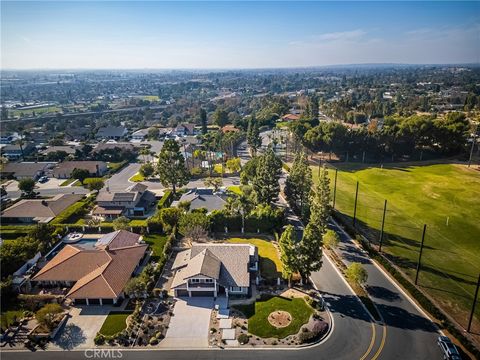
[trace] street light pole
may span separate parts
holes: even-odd
[[[357,203],[358,197],[359,181],[357,181],[356,186],[355,202],[354,206],[353,223],[353,227],[355,228],[356,223],[356,219]]]
[[[469,319],[467,330],[467,332],[470,332],[474,314],[476,305],[477,299],[478,294],[480,285],[480,273],[477,282],[475,293],[472,306],[471,313]]]
[[[384,228],[385,218],[387,206],[387,201],[385,198],[384,205],[381,230],[379,244],[379,252],[381,252],[383,240],[384,234]]]
[[[425,237],[426,229],[426,225],[425,223],[423,229],[421,245],[419,255],[416,272],[415,283],[416,286],[418,282],[419,273],[421,265],[421,261],[423,250]]]
[[[473,155],[474,147],[476,142],[478,126],[478,123],[476,123],[475,132],[474,130],[474,135],[470,152],[470,154],[468,163],[468,167],[470,167]]]
[[[335,209],[336,195],[337,181],[338,169],[335,169],[335,174],[334,185],[333,202],[332,208]]]

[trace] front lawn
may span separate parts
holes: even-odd
[[[76,179],[71,178],[69,179],[68,179],[64,181],[59,185],[62,187],[67,186],[71,184],[72,184],[78,180]]]
[[[140,173],[136,173],[136,174],[132,176],[129,180],[129,181],[136,182],[141,182],[145,180],[145,179]]]
[[[274,337],[280,339],[298,333],[301,327],[309,321],[310,317],[313,313],[313,309],[307,304],[303,298],[295,298],[291,299],[277,296],[264,300],[256,301],[254,304],[233,306],[243,313],[248,320],[248,332],[263,338],[269,338]],[[275,311],[287,311],[292,317],[291,323],[287,326],[282,328],[277,328],[271,325],[268,320],[268,316]]]
[[[168,238],[168,236],[166,235],[152,234],[148,235],[145,235],[143,239],[146,243],[150,245],[150,246],[153,251],[152,259],[156,261],[160,259],[161,256],[166,242]]]
[[[232,238],[227,240],[227,242],[234,243],[242,243],[255,245],[258,249],[259,260],[260,270],[261,276],[267,279],[274,280],[281,276],[283,266],[281,261],[277,250],[273,244],[269,241],[261,239],[255,238]]]
[[[126,321],[127,317],[133,312],[125,311],[111,311],[105,320],[99,332],[100,333],[105,336],[112,336],[122,331],[127,327]]]

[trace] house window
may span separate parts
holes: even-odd
[[[213,279],[205,279],[205,282],[208,283],[213,283]]]
[[[242,292],[242,287],[230,287],[230,291],[233,292]]]
[[[190,279],[191,283],[199,283],[200,281],[200,279],[191,279],[191,281]]]

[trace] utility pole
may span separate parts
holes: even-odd
[[[355,202],[354,207],[353,222],[353,226],[355,229],[356,221],[356,217],[357,203],[358,197],[359,181],[357,181],[356,186]]]
[[[419,255],[416,272],[415,283],[416,286],[418,282],[418,278],[421,265],[421,261],[423,250],[425,237],[426,229],[426,225],[425,223],[423,229],[421,245]]]
[[[480,285],[480,273],[477,282],[475,293],[472,306],[471,313],[469,319],[467,330],[467,332],[470,332],[474,314],[476,305],[477,299],[478,294]]]
[[[332,208],[335,209],[336,195],[337,181],[338,169],[335,169],[335,174],[334,185],[333,202]]]
[[[384,232],[384,226],[386,213],[387,205],[387,201],[385,198],[384,205],[381,230],[379,244],[379,252],[381,252],[383,242]]]
[[[468,163],[468,167],[470,167],[473,155],[474,147],[476,142],[478,126],[478,123],[476,123],[476,127],[475,128],[473,140]]]

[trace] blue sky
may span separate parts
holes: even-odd
[[[3,69],[14,68],[226,68],[286,67],[362,63],[480,63],[480,2],[345,2],[152,2],[89,2],[1,1],[1,61]]]

